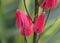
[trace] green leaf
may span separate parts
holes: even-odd
[[[27,37],[28,43],[33,43],[33,34]]]
[[[24,43],[24,37],[19,34],[17,34],[15,38],[15,43]]]
[[[53,25],[51,28],[48,28],[50,29],[45,32],[43,32],[40,38],[40,43],[45,43],[46,41],[47,39],[48,41],[48,37],[49,38],[55,34],[59,29],[60,23],[60,18],[58,18],[58,19]]]
[[[49,41],[48,39],[46,43],[60,43],[60,30],[59,30],[55,33],[57,34],[54,34],[50,39],[49,37]]]

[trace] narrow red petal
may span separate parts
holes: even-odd
[[[44,28],[45,17],[45,13],[44,12],[40,14],[40,15],[36,20],[34,24],[34,28],[33,26],[34,32],[41,33],[43,32]]]
[[[19,29],[21,26],[21,19],[20,12],[19,8],[16,12],[16,23]]]
[[[26,15],[28,20],[30,24],[31,26],[32,24],[32,20],[29,15]]]

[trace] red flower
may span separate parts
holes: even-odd
[[[23,36],[25,33],[27,37],[28,36],[31,35],[33,31],[31,27],[32,23],[32,22],[29,16],[25,15],[22,11],[18,9],[16,12],[16,21],[17,25],[20,29],[20,32]]]
[[[36,20],[34,24],[34,28],[33,26],[34,32],[41,33],[42,33],[44,29],[44,25],[45,17],[45,13],[44,12],[40,14],[40,15]]]
[[[41,3],[41,7],[47,10],[49,10],[51,8],[56,8],[57,4],[58,4],[58,0],[44,0],[42,4]]]

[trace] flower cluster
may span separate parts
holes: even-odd
[[[29,16],[25,14],[20,10],[18,9],[16,12],[16,21],[18,28],[19,26],[20,32],[23,36],[25,34],[23,33],[27,34],[25,35],[28,36],[32,34],[32,32],[36,32],[39,33],[43,32],[44,28],[45,15],[45,13],[44,12],[40,14],[40,17],[39,15],[35,22],[33,28],[32,25],[33,24],[32,21]],[[24,31],[25,29],[25,32]]]
[[[29,36],[34,32],[41,34],[43,32],[44,28],[45,20],[46,16],[45,12],[43,12],[38,16],[34,22],[33,24],[32,20],[29,15],[22,12],[21,10],[17,9],[16,14],[16,23],[18,27],[20,30],[21,35],[22,35],[26,34],[24,35]],[[48,10],[56,7],[58,2],[58,0],[43,0],[42,5],[41,3],[40,7],[46,10]]]

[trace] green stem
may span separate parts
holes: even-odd
[[[24,28],[24,40],[25,42],[23,43],[28,43],[26,36],[26,33]]]
[[[35,21],[38,16],[38,11],[39,7],[38,0],[35,0],[35,12],[34,23]],[[37,34],[38,33],[34,32],[33,41],[33,43],[36,43],[37,41]]]
[[[32,20],[32,19],[29,14],[28,10],[26,6],[25,0],[24,1],[24,6],[27,13],[30,19]]]
[[[45,26],[47,22],[51,11],[51,9],[50,9],[47,16],[45,23]]]
[[[28,15],[29,15],[29,13],[26,6],[25,0],[24,1],[24,6]]]

